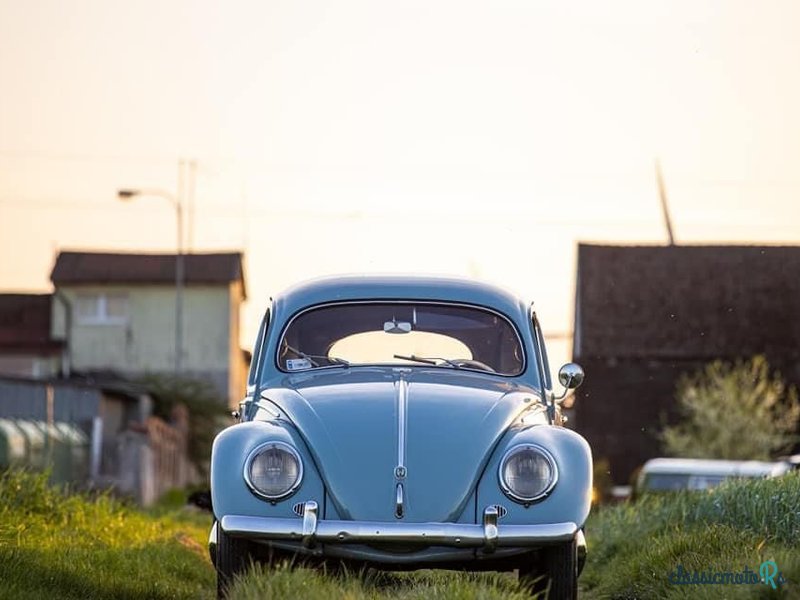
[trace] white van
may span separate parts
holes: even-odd
[[[705,459],[667,458],[656,458],[648,461],[644,464],[638,476],[636,488],[638,493],[646,491],[704,490],[712,488],[731,478],[764,478],[780,476],[790,471],[792,467],[788,462],[743,461]]]

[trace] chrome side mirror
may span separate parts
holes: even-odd
[[[559,396],[553,398],[556,400],[562,400],[570,390],[578,388],[583,382],[585,376],[582,367],[575,363],[570,362],[561,367],[558,374],[559,383],[565,388],[564,392]]]
[[[585,376],[582,367],[575,363],[570,362],[562,366],[559,371],[558,377],[560,384],[568,389],[574,389],[580,386],[583,382]]]

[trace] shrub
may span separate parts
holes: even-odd
[[[772,374],[768,363],[763,356],[756,356],[751,359],[733,364],[715,360],[697,373],[682,376],[677,387],[677,401],[685,420],[663,429],[661,436],[666,454],[683,457],[743,460],[768,459],[776,453],[788,450],[797,438],[795,434],[800,416],[800,403],[795,389],[786,385],[778,374]]]

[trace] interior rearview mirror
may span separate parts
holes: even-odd
[[[412,326],[410,322],[398,321],[388,321],[384,323],[384,332],[394,334],[403,334],[408,333],[412,330]]]

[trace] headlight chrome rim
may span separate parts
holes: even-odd
[[[558,481],[559,474],[555,459],[551,453],[541,445],[533,443],[525,443],[516,445],[509,449],[503,456],[499,464],[498,471],[498,478],[500,487],[504,494],[516,502],[523,504],[531,504],[545,499],[552,491]],[[551,476],[550,481],[543,491],[536,495],[529,497],[521,496],[514,492],[507,484],[504,477],[503,472],[508,460],[517,453],[526,450],[533,450],[541,454],[548,463],[551,470]]]
[[[256,446],[248,455],[245,461],[243,474],[245,482],[253,494],[263,499],[273,502],[285,499],[294,494],[299,488],[303,480],[304,471],[303,462],[297,450],[291,445],[285,442],[279,441],[269,441]],[[285,451],[293,456],[298,466],[298,472],[296,480],[293,485],[284,492],[277,495],[271,495],[267,494],[255,486],[252,481],[250,473],[253,460],[264,451],[271,448],[277,448]]]

